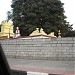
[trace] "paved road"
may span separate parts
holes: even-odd
[[[59,72],[60,73],[66,72],[66,73],[71,73],[70,75],[75,75],[74,71],[75,72],[75,61],[28,60],[28,59],[13,59],[13,58],[8,58],[7,60],[8,60],[8,62],[10,66],[12,69],[20,69],[20,70],[24,70],[24,69],[28,71],[29,70],[29,71],[35,71],[36,72],[36,71],[39,71],[39,72],[46,72],[46,73],[51,71],[51,72],[56,72],[57,73]],[[64,74],[64,75],[67,75],[67,74]],[[69,75],[69,74],[68,75]]]

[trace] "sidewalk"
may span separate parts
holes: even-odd
[[[21,59],[17,59],[9,58],[7,59],[11,69],[20,70],[25,71],[38,72],[51,74],[55,74],[68,75],[75,75],[75,61],[58,61],[44,60],[33,60]]]

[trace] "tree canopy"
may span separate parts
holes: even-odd
[[[22,36],[27,35],[28,35],[38,27],[39,28],[43,28],[46,33],[49,34],[51,32],[55,32],[56,36],[59,30],[60,30],[62,34],[62,36],[64,36],[68,33],[67,32],[72,30],[72,26],[64,19],[66,19],[66,15],[65,17],[64,12],[65,12],[63,6],[64,4],[59,0],[12,0],[12,4],[11,7],[13,8],[12,11],[13,9],[12,18],[14,26],[14,27],[18,27],[16,26],[20,27],[21,34]]]

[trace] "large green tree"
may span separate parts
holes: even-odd
[[[70,24],[65,20],[66,18],[65,14],[64,16],[64,12],[63,3],[59,0],[12,0],[12,4],[11,6],[13,9],[13,18],[12,18],[14,26],[17,27],[17,26],[20,27],[21,35],[28,35],[34,30],[35,30],[36,27],[41,28],[43,28],[46,33],[49,34],[51,32],[55,32],[56,36],[59,30],[60,30],[62,34],[62,36],[65,36],[68,31],[71,31],[72,28]]]

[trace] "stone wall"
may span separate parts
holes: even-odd
[[[4,40],[0,40],[1,43],[5,54],[7,57],[21,58],[32,59],[42,59],[57,60],[71,60],[71,61],[75,60],[75,38],[26,38],[24,39],[14,39],[8,40],[10,39]]]

